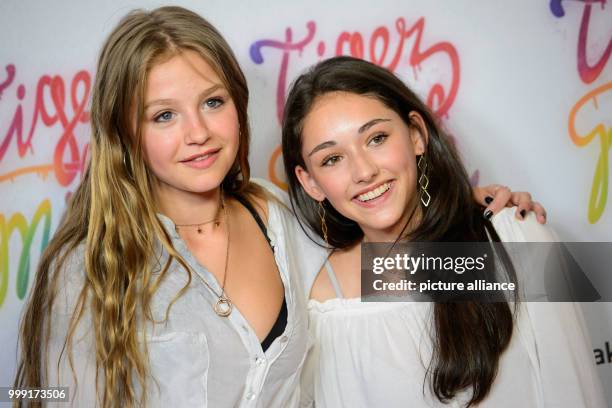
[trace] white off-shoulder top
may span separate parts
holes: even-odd
[[[361,302],[359,298],[345,299],[329,265],[327,269],[339,297],[322,302],[309,300],[309,328],[314,344],[308,356],[302,376],[302,406],[322,408],[397,407],[407,408],[442,407],[464,407],[472,390],[462,392],[446,405],[441,402],[432,394],[426,372],[432,353],[432,303],[420,302],[403,303]],[[489,395],[478,407],[510,408],[525,407],[606,407],[601,384],[596,372],[590,343],[579,304],[573,303],[521,303],[511,343],[500,359],[498,373]],[[502,241],[507,242],[555,241],[553,233],[547,228],[537,223],[532,213],[525,221],[516,221],[513,209],[506,209],[493,217],[493,223]]]

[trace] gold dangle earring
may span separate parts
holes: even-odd
[[[321,225],[321,229],[323,236],[324,241],[329,245],[328,240],[328,231],[326,223],[325,214],[325,209],[323,205],[323,201],[319,201],[318,204],[318,213],[320,220]]]
[[[418,180],[418,182],[421,192],[420,197],[421,203],[425,206],[423,207],[428,207],[430,203],[431,197],[427,190],[429,182],[429,180],[426,174],[427,167],[427,163],[424,154],[420,156],[418,161],[417,166],[421,174]]]

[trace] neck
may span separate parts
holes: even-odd
[[[364,241],[371,242],[395,242],[400,236],[412,232],[419,224],[422,217],[422,210],[418,201],[411,205],[407,205],[403,215],[399,221],[391,227],[384,229],[376,229],[363,226],[361,227],[364,233]]]
[[[219,187],[203,193],[194,193],[160,187],[156,193],[159,211],[170,218],[176,225],[188,225],[204,223],[211,221],[219,217],[222,211],[221,206],[221,191]]]

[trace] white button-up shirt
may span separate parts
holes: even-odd
[[[185,293],[177,299],[170,309],[167,321],[163,322],[167,307],[187,281],[187,273],[175,260],[152,300],[152,311],[156,324],[147,323],[143,336],[147,344],[150,362],[147,390],[147,407],[290,407],[298,405],[300,372],[309,347],[305,299],[301,272],[310,277],[316,274],[326,258],[326,252],[307,238],[288,208],[279,202],[270,199],[268,203],[268,236],[274,248],[274,256],[284,286],[288,312],[287,324],[283,334],[264,352],[254,331],[236,307],[228,317],[219,317],[212,308],[218,298],[200,279],[204,279],[217,293],[222,293],[219,284],[210,272],[198,263],[176,231],[173,222],[162,214],[158,216],[171,237],[175,248],[199,277],[194,275]],[[56,370],[76,299],[82,286],[84,273],[84,248],[82,244],[67,260],[66,266],[60,275],[58,296],[53,310],[49,348],[49,386],[70,386],[70,398],[74,406],[95,407],[95,345],[90,314],[86,311],[77,328],[73,342],[73,361],[78,383],[76,388],[65,351]],[[286,203],[287,196],[270,183],[259,180],[258,184]]]

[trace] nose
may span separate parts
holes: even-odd
[[[378,167],[374,160],[369,156],[367,152],[357,152],[353,157],[351,169],[353,181],[356,183],[363,183],[371,181],[372,179],[376,177],[379,171]]]
[[[205,120],[199,113],[195,112],[188,116],[185,131],[185,144],[204,144],[210,137],[210,133]]]

